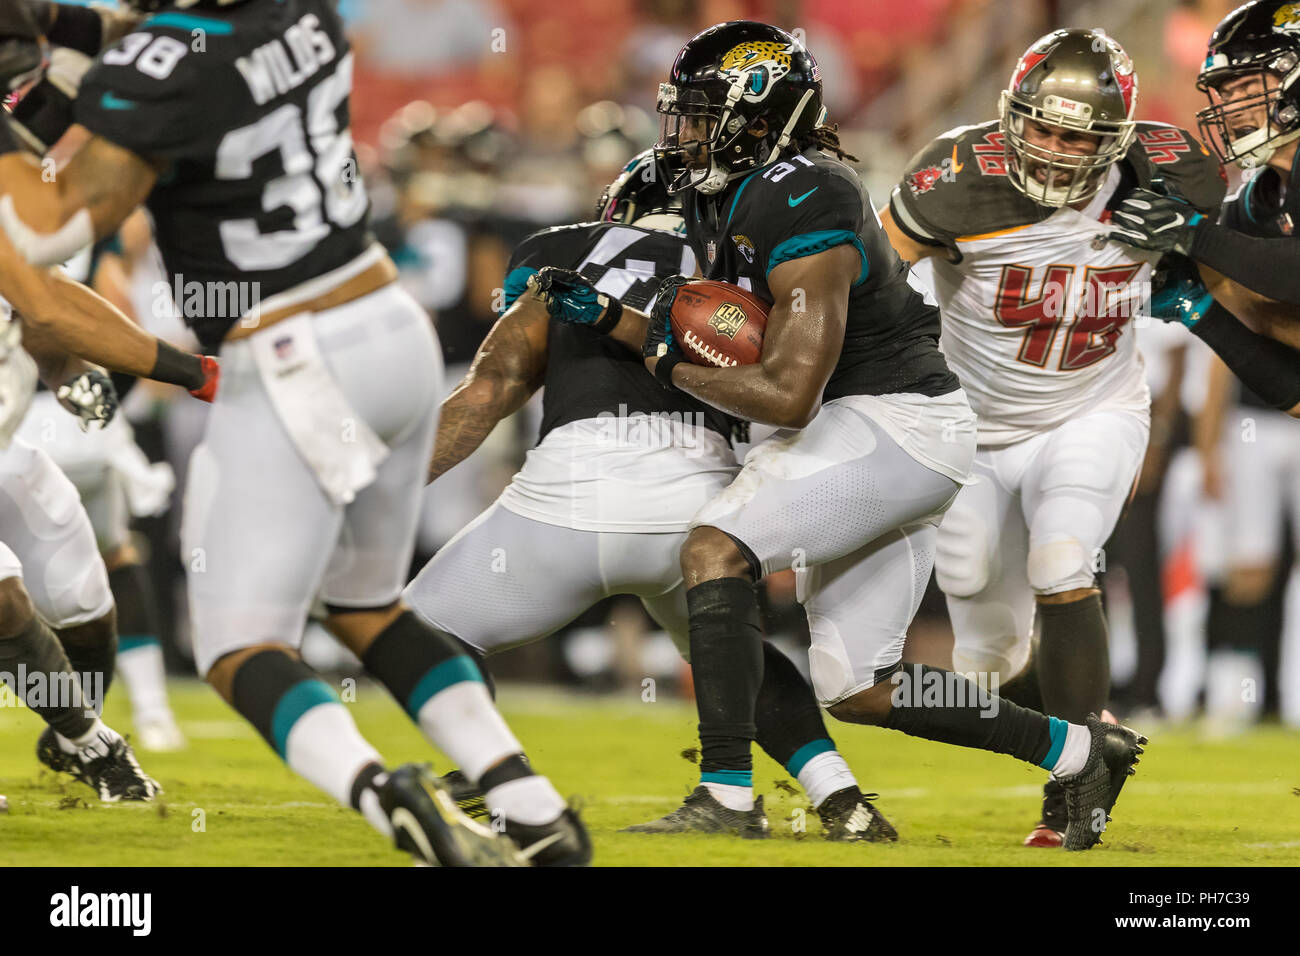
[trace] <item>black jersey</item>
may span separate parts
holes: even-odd
[[[552,319],[548,332],[548,360],[543,389],[543,411],[539,442],[551,430],[562,425],[607,414],[622,417],[630,413],[679,414],[683,422],[700,422],[729,439],[732,418],[679,390],[664,388],[645,368],[642,359],[614,341],[587,328]],[[683,236],[672,233],[598,221],[546,229],[529,236],[514,250],[504,286],[507,308],[524,290],[528,277],[546,265],[577,269],[602,292],[617,297],[632,309],[645,310],[662,280],[668,276],[695,273],[695,259]]]
[[[206,347],[215,346],[244,311],[265,299],[349,263],[369,246],[367,195],[359,176],[350,133],[349,99],[352,83],[352,56],[333,0],[254,0],[233,6],[193,13],[170,10],[157,14],[101,53],[81,84],[75,119],[95,134],[147,159],[166,163],[148,201],[162,258],[177,290],[181,313]]]
[[[686,202],[687,233],[705,277],[744,286],[770,305],[774,298],[766,282],[770,272],[783,262],[811,255],[842,244],[852,244],[861,255],[861,270],[850,292],[845,336],[838,361],[824,390],[824,400],[858,394],[917,393],[934,396],[954,391],[959,384],[938,350],[939,312],[908,284],[908,268],[893,251],[857,174],[845,164],[813,149],[740,178],[713,198],[691,191]]]
[[[1297,237],[1296,228],[1300,221],[1300,190],[1287,187],[1277,169],[1265,165],[1223,204],[1219,219],[1221,225],[1257,238],[1274,239]],[[1264,400],[1245,385],[1241,383],[1239,397],[1240,404],[1249,407],[1277,411],[1276,406]],[[1293,167],[1292,183],[1296,183],[1296,173],[1300,171]]]

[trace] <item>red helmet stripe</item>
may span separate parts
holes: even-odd
[[[1029,51],[1022,58],[1011,81],[1010,86],[1013,90],[1017,88],[1024,77],[1030,70],[1044,59],[1049,54]]]

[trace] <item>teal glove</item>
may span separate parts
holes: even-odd
[[[590,281],[577,271],[555,267],[545,267],[528,279],[528,287],[541,298],[550,316],[566,323],[588,327],[601,334],[609,333],[617,324],[623,312],[621,300],[597,291]]]

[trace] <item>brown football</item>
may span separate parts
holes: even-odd
[[[751,292],[740,287],[719,281],[703,280],[684,285],[678,290],[670,314],[671,329],[683,353],[693,364],[716,367],[727,367],[758,363],[761,354],[768,307]]]

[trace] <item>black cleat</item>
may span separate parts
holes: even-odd
[[[856,787],[850,787],[832,794],[816,809],[823,825],[825,839],[832,842],[896,842],[898,837],[897,831],[869,801],[880,797],[874,793],[864,794]]]
[[[1133,775],[1147,738],[1126,727],[1101,721],[1095,714],[1089,714],[1086,722],[1091,735],[1090,753],[1084,769],[1078,773],[1060,780],[1065,792],[1068,820],[1063,842],[1064,848],[1069,851],[1086,850],[1099,842],[1113,807],[1127,777]]]
[[[53,771],[70,774],[96,791],[103,802],[136,801],[148,801],[163,790],[160,785],[143,771],[127,741],[115,733],[101,733],[96,744],[75,753],[67,753],[60,746],[52,728],[47,727],[38,740],[37,755],[39,760]]]
[[[479,819],[488,817],[489,813],[484,792],[476,786],[459,770],[454,770],[438,778],[440,785],[448,791],[459,809],[471,818]]]
[[[407,764],[389,773],[387,779],[377,788],[381,807],[391,823],[397,848],[411,854],[420,862],[432,865],[463,867],[504,867],[529,865],[513,844],[465,815],[457,807],[449,791],[423,765]]]
[[[1032,832],[1023,841],[1023,846],[1043,848],[1061,848],[1067,824],[1067,809],[1064,787],[1054,778],[1049,778],[1043,789],[1042,813],[1040,821]]]
[[[536,867],[575,867],[588,865],[592,858],[592,845],[586,829],[575,810],[567,809],[551,823],[536,826],[524,824],[505,818],[505,834],[517,844],[523,857]]]
[[[694,832],[738,835],[746,839],[760,839],[769,837],[769,825],[763,810],[762,797],[757,798],[751,811],[738,811],[729,809],[716,800],[706,786],[700,784],[684,801],[683,805],[660,819],[623,828],[620,832],[650,834],[668,834]]]

